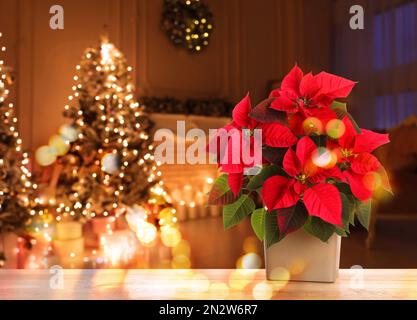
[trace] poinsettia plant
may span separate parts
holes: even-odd
[[[310,73],[305,75],[296,65],[283,80],[280,88],[271,92],[269,98],[252,108],[249,94],[238,103],[233,111],[233,122],[220,130],[208,146],[223,173],[215,182],[209,196],[209,205],[223,205],[223,219],[225,228],[231,228],[249,216],[255,233],[268,247],[278,242],[291,233],[302,228],[309,233],[325,242],[335,233],[341,236],[348,236],[350,225],[355,225],[355,217],[367,229],[369,225],[372,195],[376,189],[381,187],[391,192],[386,172],[380,162],[372,153],[376,148],[389,142],[388,135],[376,133],[359,127],[347,110],[347,104],[339,100],[347,98],[356,84],[350,80],[324,72],[314,75]],[[261,163],[254,162],[256,130],[261,130]],[[225,144],[220,143],[221,133],[226,134]],[[244,157],[243,152],[246,147],[250,157]],[[247,170],[255,167],[259,170]]]

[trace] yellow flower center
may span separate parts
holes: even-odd
[[[341,149],[340,152],[341,150],[341,154],[343,158],[348,158],[354,155],[353,151],[349,149]]]
[[[303,184],[305,184],[307,182],[308,176],[306,174],[302,173],[303,174],[300,174],[295,178]]]

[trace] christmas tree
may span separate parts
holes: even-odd
[[[85,51],[80,64],[76,68],[78,74],[74,77],[73,94],[69,96],[69,103],[65,107],[64,116],[70,119],[71,123],[62,130],[61,136],[68,136],[66,146],[58,143],[56,148],[64,153],[56,162],[63,167],[57,184],[56,197],[57,213],[62,216],[84,217],[89,218],[112,215],[125,207],[148,201],[151,193],[160,195],[164,193],[161,187],[162,183],[158,179],[161,174],[158,169],[151,151],[153,149],[149,135],[152,124],[142,107],[134,98],[134,87],[131,73],[132,69],[127,63],[122,53],[104,37],[99,46]]]
[[[0,233],[19,230],[27,220],[30,215],[30,195],[34,187],[30,181],[31,174],[25,166],[29,163],[28,155],[22,152],[22,141],[19,137],[17,129],[17,118],[15,117],[13,103],[6,103],[9,92],[6,86],[12,83],[12,77],[10,69],[5,66],[3,60],[0,59]],[[1,52],[5,51],[6,47],[0,47]]]

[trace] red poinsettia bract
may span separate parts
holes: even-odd
[[[355,197],[362,201],[366,201],[371,198],[374,190],[372,183],[373,178],[378,171],[383,170],[382,165],[375,156],[371,154],[375,149],[385,144],[389,143],[389,138],[388,134],[381,134],[365,129],[361,129],[361,133],[357,133],[349,119],[346,116],[343,120],[345,128],[345,133],[337,140],[336,145],[340,158],[340,162],[344,165],[345,169],[343,173],[347,180]],[[330,140],[329,147],[335,148],[335,142]]]
[[[250,99],[248,93],[235,107],[232,114],[233,122],[225,127],[219,130],[216,137],[218,146],[216,150],[219,164],[222,172],[228,173],[228,182],[231,189],[235,196],[239,193],[242,187],[244,173],[246,168],[251,168],[256,164],[252,161],[245,161],[243,154],[245,147],[252,159],[256,151],[255,148],[256,144],[252,135],[253,132],[256,128],[262,130],[262,141],[258,142],[262,145],[266,145],[272,147],[289,147],[293,145],[297,142],[297,138],[288,127],[278,123],[262,123],[249,117],[252,110]],[[224,146],[221,145],[221,134],[228,134],[227,144]],[[250,135],[248,140],[244,135],[249,133]],[[247,129],[246,133],[243,129]]]
[[[214,151],[221,171],[227,173],[230,190],[224,184],[224,177],[220,178],[214,188],[210,203],[224,205],[224,221],[226,229],[232,227],[252,213],[251,222],[258,237],[270,246],[281,240],[289,234],[303,227],[305,231],[326,242],[333,233],[343,236],[349,235],[349,226],[356,216],[365,228],[369,228],[370,204],[369,200],[379,186],[390,192],[388,177],[382,165],[372,153],[377,148],[389,142],[388,136],[357,127],[345,104],[335,99],[346,98],[355,86],[355,82],[324,72],[315,75],[311,73],[304,75],[299,67],[295,66],[283,80],[280,88],[271,92],[270,97],[260,103],[253,109],[248,95],[237,104],[233,111],[233,122],[222,129],[214,138],[214,142],[225,141],[224,145],[219,144]],[[259,164],[254,162],[254,158],[264,166],[259,176],[243,179],[247,169]],[[264,208],[256,209],[256,198],[260,189]],[[256,137],[257,129],[262,129],[262,138],[260,142]],[[265,157],[256,157],[260,145]],[[244,150],[249,151],[249,157],[244,156]],[[229,190],[236,196],[230,198]],[[247,183],[242,191],[243,183]],[[226,139],[222,134],[227,134]]]
[[[331,120],[338,118],[333,110],[329,108],[335,99],[340,98],[345,98],[348,96],[355,85],[355,82],[323,71],[315,76],[311,73],[304,75],[301,69],[296,65],[283,80],[280,88],[272,91],[270,97],[276,98],[271,104],[271,108],[280,111],[287,112],[289,125],[294,132],[299,135],[304,134],[302,127],[303,121],[308,118],[313,117],[320,119],[324,126]]]
[[[314,142],[308,137],[304,137],[298,143],[294,152],[290,147],[284,157],[283,164],[283,168],[290,178],[279,176],[273,176],[266,180],[263,186],[262,193],[263,199],[265,204],[269,210],[273,210],[287,208],[294,206],[298,201],[302,200],[310,216],[316,216],[329,223],[340,226],[342,223],[342,204],[340,195],[338,189],[333,185],[325,181],[329,178],[344,180],[343,176],[338,167],[336,166],[330,169],[317,168],[312,161],[312,156],[316,152],[317,148]]]

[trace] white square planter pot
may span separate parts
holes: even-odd
[[[327,244],[307,233],[302,228],[294,233],[290,234],[281,241],[268,248],[265,247],[265,257],[266,275],[268,280],[277,281],[284,281],[288,280],[288,273],[279,271],[285,269],[289,271],[291,281],[327,282],[331,283],[336,281],[338,275],[340,258],[341,237],[337,235],[332,235]]]

